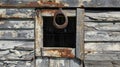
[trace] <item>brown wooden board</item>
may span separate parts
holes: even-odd
[[[45,48],[42,48],[42,56],[45,57],[52,57],[65,58],[75,58],[75,49],[73,48],[61,48],[53,47],[55,48],[49,47]]]

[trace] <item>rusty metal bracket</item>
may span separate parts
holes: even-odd
[[[63,13],[62,8],[59,8],[59,10],[55,12],[53,20],[53,25],[58,29],[65,29],[63,28],[67,27],[68,23],[68,19],[67,16]],[[56,19],[57,15],[58,15],[61,14],[65,17],[65,22],[64,23],[60,25],[61,24],[57,24]],[[62,23],[62,22],[61,21],[61,23]]]

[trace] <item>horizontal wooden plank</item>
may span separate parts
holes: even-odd
[[[117,53],[115,51],[120,51],[120,43],[95,43],[94,41],[93,43],[85,43],[85,52],[86,54],[94,54],[98,52],[98,53],[105,53],[106,51],[110,53],[111,52],[111,53]],[[109,51],[111,51],[109,52]]]
[[[0,41],[0,60],[31,60],[34,56],[34,50],[33,52],[34,48],[34,42],[20,41]]]
[[[90,10],[86,11],[85,15],[85,19],[83,20],[88,21],[120,21],[120,11],[116,11],[102,10]]]
[[[45,67],[75,67],[73,66],[77,67],[81,67],[80,64],[81,63],[80,60],[73,58],[74,59],[66,58],[56,58],[48,57],[50,58],[44,57],[40,57],[36,59],[36,67],[42,67],[40,66]]]
[[[120,61],[120,58],[118,57],[120,57],[119,53],[112,53],[114,54],[108,53],[94,53],[96,54],[91,54],[85,55],[85,60],[94,61]]]
[[[34,9],[27,9],[23,8],[21,9],[14,8],[16,9],[12,8],[7,8],[9,9],[4,8],[0,8],[0,17],[3,18],[1,17],[6,18],[11,18],[9,17],[16,18],[33,18],[35,14],[33,13],[35,13]]]
[[[42,50],[42,54],[43,56],[52,57],[57,57],[66,58],[64,57],[69,58],[74,58],[75,56],[75,49],[71,48],[53,48],[49,47],[51,48],[43,48]]]
[[[120,1],[118,0],[83,0],[84,7],[120,7]]]
[[[41,9],[40,11],[42,16],[54,16],[55,12],[59,10],[57,9]],[[65,15],[68,16],[76,16],[76,10],[72,10],[68,9],[66,10],[64,9],[62,10]]]
[[[18,0],[20,1],[16,0],[11,0],[13,1],[9,0],[1,0],[0,3],[0,7],[18,7],[16,8],[21,7],[31,7],[29,8],[34,7],[61,7],[59,6],[64,7],[77,7],[81,6],[81,2],[83,1],[79,0],[68,0],[70,1],[66,0],[54,0],[56,1],[52,0],[51,1],[51,2],[48,0],[39,0],[41,1],[35,0]]]
[[[34,30],[0,30],[0,39],[34,39]]]
[[[0,61],[0,66],[3,67],[13,67],[11,66],[16,67],[34,67],[34,61]]]
[[[120,41],[120,32],[115,32],[101,31],[85,31],[85,41]]]
[[[85,61],[85,67],[114,67],[112,66],[117,64],[112,64],[112,62],[110,61],[103,61],[105,62],[101,61]]]
[[[118,22],[113,22],[115,21],[111,22],[107,22],[103,21],[104,22],[99,22],[95,21],[97,22],[85,22],[85,30],[88,31],[117,31],[115,32],[120,31],[120,23]]]
[[[50,59],[48,58],[37,58],[36,61],[36,67],[49,67],[50,61],[49,63]]]
[[[19,50],[9,49],[10,50],[6,50],[0,51],[0,60],[32,60],[34,57],[34,51],[33,50],[31,51],[26,51],[22,50],[24,51]]]
[[[119,0],[82,0],[84,1],[80,0],[68,0],[70,1],[66,0],[50,0],[53,2],[51,2],[48,0],[40,0],[42,1],[34,0],[23,0],[25,1],[21,0],[17,1],[19,0],[11,0],[13,1],[9,0],[1,0],[0,3],[0,7],[18,7],[16,8],[21,7],[60,7],[58,6],[67,7],[82,7],[82,3],[84,7],[95,7],[93,8],[98,7],[115,7],[113,8],[118,7],[120,7],[120,5],[118,4],[120,4]]]
[[[32,40],[31,42],[27,41],[0,41],[0,50],[7,50],[12,49],[21,50],[33,50],[34,48],[34,42]],[[23,49],[23,48],[24,48],[25,49]]]
[[[49,67],[71,67],[69,66],[70,62],[69,64],[69,59],[65,59],[64,57],[64,59],[58,58],[54,59],[50,59]]]
[[[27,21],[17,20],[1,20],[0,23],[0,29],[17,29],[15,28],[19,29],[24,28],[22,29],[29,28],[34,28],[34,21],[31,21],[27,20],[29,21],[25,20]]]

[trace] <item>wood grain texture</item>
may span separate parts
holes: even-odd
[[[41,49],[43,46],[43,20],[41,15],[39,11],[38,13],[36,10],[35,22],[36,20],[35,25],[35,52],[36,56],[41,56]]]
[[[77,19],[76,28],[77,29],[76,36],[76,57],[81,59],[82,61],[84,58],[84,20],[83,22],[84,14],[84,9],[82,9],[78,8],[77,11],[77,17],[76,21]]]
[[[41,53],[42,51],[42,56],[45,57],[50,57],[63,58],[75,58],[75,49],[73,48],[62,48],[58,47],[60,48],[54,47],[55,48],[51,47],[44,48],[46,47],[40,49],[42,49]]]
[[[70,59],[70,67],[81,67],[83,66],[79,66],[81,65],[81,61],[77,59]]]
[[[84,27],[86,31],[109,31],[113,32],[111,31],[117,32],[118,31],[119,33],[120,29],[120,25],[119,21],[117,22],[111,21],[113,22],[105,21],[101,22],[97,21],[95,22],[85,22],[85,27]]]
[[[62,58],[50,58],[52,57],[49,58],[45,57],[47,58],[43,57],[39,57],[41,58],[37,58],[36,63],[36,67],[81,67],[80,64],[81,63],[80,60],[73,58],[74,59]]]
[[[25,7],[24,8],[28,7],[26,8],[40,7],[61,7],[59,6],[64,7],[77,7],[81,6],[82,2],[81,0],[68,0],[70,1],[66,0],[54,0],[56,1],[51,0],[51,2],[48,0],[39,0],[41,1],[37,0],[23,0],[25,1],[21,0],[20,1],[14,0],[13,1],[7,0],[1,0],[0,3],[0,7],[11,7],[18,8],[23,7],[21,8]]]
[[[26,20],[27,21],[21,20],[12,20],[8,19],[10,20],[1,20],[0,23],[0,28],[1,30],[6,29],[29,29],[30,27],[30,29],[34,28],[34,21]]]
[[[37,58],[36,61],[36,67],[49,67],[49,66],[50,62],[49,64],[50,59],[48,58]]]
[[[15,8],[7,8],[9,9],[4,8],[0,8],[0,18],[34,18],[34,11],[35,13],[34,9],[29,9],[25,8],[27,9],[23,8],[19,9]]]
[[[0,61],[0,66],[3,67],[34,67],[34,61]]]
[[[55,10],[57,9],[41,9],[40,11],[42,16],[54,16],[54,13],[59,9]],[[67,16],[69,17],[70,16],[76,16],[76,10],[71,10],[69,9],[65,10],[67,9],[62,9],[63,13]]]
[[[46,7],[44,6],[51,7],[57,7],[61,6],[66,7],[81,7],[83,5],[85,7],[95,7],[93,8],[98,7],[112,7],[117,8],[115,7],[120,7],[120,5],[118,4],[120,4],[119,0],[68,0],[70,1],[66,0],[60,0],[52,1],[52,3],[48,3],[48,0],[39,0],[41,1],[35,0],[31,0],[27,1],[29,0],[23,0],[25,1],[21,0],[18,1],[16,0],[11,1],[7,0],[1,0],[0,2],[0,6],[3,7],[20,7],[18,8],[23,7]]]
[[[69,67],[69,60],[67,59],[63,59],[58,58],[54,59],[50,59],[50,66],[48,67]]]
[[[101,31],[85,31],[85,41],[120,41],[120,32],[115,32]]]
[[[113,51],[120,51],[120,43],[109,43],[111,42],[105,43],[97,43],[93,42],[91,43],[85,43],[85,52],[88,53],[93,53],[100,52],[111,51],[115,52]]]
[[[34,39],[34,30],[0,30],[0,39]]]
[[[85,15],[85,16],[84,20],[87,21],[115,21],[113,22],[117,21],[120,21],[120,12],[119,11],[107,10],[86,10]]]
[[[84,7],[94,7],[92,8],[99,7],[116,7],[114,8],[119,7],[120,7],[120,1],[118,0],[83,0],[83,2],[82,2],[84,5]]]
[[[105,62],[101,61],[103,62],[97,61],[86,61],[85,63],[85,67],[114,67],[112,63],[109,61]]]
[[[12,49],[21,50],[33,50],[34,48],[34,42],[32,41],[0,41],[0,50],[7,50]],[[23,49],[23,48],[24,48],[25,49]]]

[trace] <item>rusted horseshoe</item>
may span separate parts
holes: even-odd
[[[55,12],[53,19],[53,25],[58,29],[62,29],[66,28],[68,24],[68,18],[67,17],[63,12],[61,8],[59,10]],[[56,19],[57,17],[58,16],[60,15],[64,16],[64,20],[65,18],[64,22],[60,22],[60,24],[58,24]],[[61,23],[62,23],[62,24],[61,25]]]

